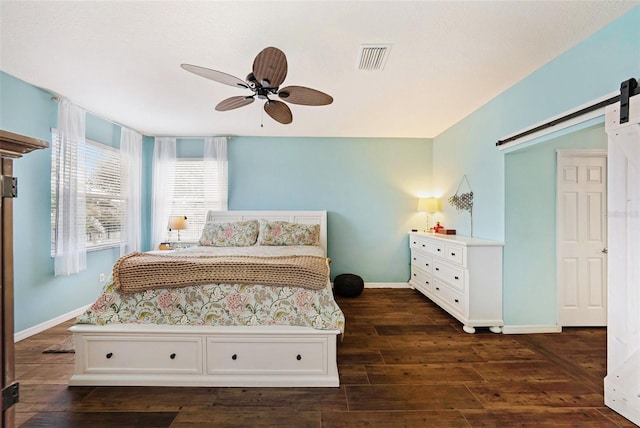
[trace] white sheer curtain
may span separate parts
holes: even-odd
[[[227,149],[227,137],[205,137],[204,146],[204,193],[206,202],[215,201],[219,201],[219,205],[208,207],[208,209],[228,210],[228,172]]]
[[[137,251],[141,251],[141,194],[142,172],[142,135],[137,132],[122,126],[121,131],[120,149],[121,159],[121,177],[126,177],[126,183],[123,183],[126,196],[127,206],[126,219],[126,228],[123,232],[123,243],[121,246],[121,255]]]
[[[152,245],[154,250],[163,241],[167,231],[169,215],[174,192],[174,182],[168,179],[169,176],[173,177],[175,175],[176,155],[176,138],[172,137],[156,137],[154,142],[153,163],[152,220]]]
[[[58,106],[58,125],[57,129],[59,141],[57,158],[57,165],[52,166],[56,170],[55,187],[55,225],[54,270],[55,276],[69,275],[77,273],[86,269],[86,218],[85,173],[84,166],[85,150],[86,112],[82,109],[65,99],[61,99]]]

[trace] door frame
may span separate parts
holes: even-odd
[[[2,284],[0,288],[0,304],[1,308],[0,315],[0,324],[2,340],[2,379],[1,384],[4,397],[4,391],[15,383],[15,359],[14,336],[14,298],[13,281],[14,281],[12,244],[13,240],[13,223],[12,219],[13,199],[0,194],[0,275]],[[15,407],[4,408],[4,399],[0,427],[13,427],[15,423]],[[4,180],[13,176],[13,160],[2,158],[0,162],[0,172]]]
[[[608,162],[608,150],[605,148],[601,149],[556,149],[556,226],[555,230],[556,238],[555,250],[556,254],[556,314],[558,325],[562,328],[560,321],[561,301],[561,294],[564,290],[560,266],[561,261],[558,251],[560,244],[560,202],[560,182],[561,178],[559,172],[560,159],[571,157],[604,157]],[[604,223],[603,226],[606,231],[607,225],[607,211],[605,206],[605,215],[603,219]],[[607,265],[608,261],[605,256],[605,265],[608,269]],[[608,311],[608,300],[606,304]]]

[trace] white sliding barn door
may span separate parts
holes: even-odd
[[[557,264],[558,304],[558,321],[561,326],[607,326],[607,262],[606,258],[607,236],[607,151],[603,150],[557,150]]]
[[[605,392],[605,404],[628,419],[640,425],[640,95],[630,98],[630,121],[624,124],[619,124],[620,108],[619,102],[606,108],[606,129],[608,136],[609,179],[608,184],[608,229],[609,234],[608,275],[609,291],[608,295],[609,309],[607,339],[607,374],[604,380]]]

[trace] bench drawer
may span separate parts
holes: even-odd
[[[207,350],[207,374],[269,374],[296,373],[323,374],[327,372],[326,362],[327,346],[326,340],[310,338],[306,341],[283,338],[279,340],[272,338],[270,342],[266,342],[257,337],[250,340],[240,339],[236,340],[225,337],[208,337],[206,346]]]
[[[106,373],[110,372],[127,373],[190,373],[199,374],[203,373],[202,358],[202,339],[198,337],[183,337],[164,340],[148,337],[97,337],[85,336],[79,345],[84,347],[85,359],[83,363],[85,373]]]

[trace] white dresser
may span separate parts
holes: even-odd
[[[421,292],[461,322],[466,333],[475,333],[475,327],[489,327],[492,332],[500,333],[504,324],[502,306],[502,257],[503,243],[455,235],[443,235],[430,233],[412,232],[410,236],[411,262],[411,274],[410,285]]]

